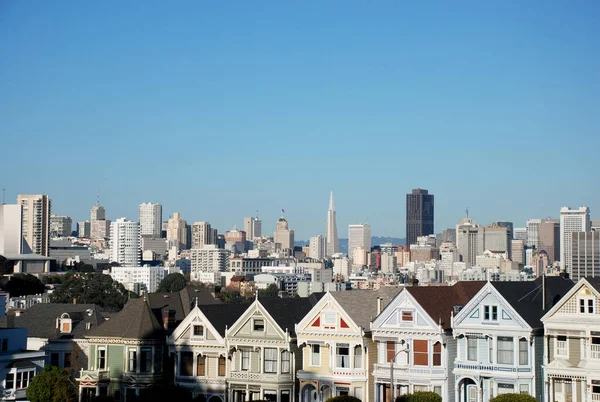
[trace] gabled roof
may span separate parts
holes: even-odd
[[[306,298],[259,298],[259,302],[277,323],[284,332],[286,328],[292,337],[296,337],[295,328],[295,324],[301,321],[304,317],[317,303],[324,295],[324,293],[314,293]]]
[[[28,337],[33,337],[49,339],[81,339],[104,322],[105,316],[101,307],[93,304],[73,304],[51,303],[38,303],[29,308],[22,311],[19,316],[10,314],[0,319],[0,328],[19,327],[28,329]],[[72,321],[72,329],[70,333],[61,333],[57,327],[56,321],[63,313],[67,313]],[[87,328],[89,322],[90,329]]]
[[[217,305],[213,304],[211,305],[197,306],[223,338],[225,335],[225,329],[231,327],[249,307],[249,304],[243,303],[245,304],[225,304]]]
[[[382,307],[385,307],[403,288],[389,287],[382,287],[377,290],[361,290],[339,291],[330,293],[352,320],[366,332],[370,332],[370,323],[377,315],[377,298],[382,297]]]
[[[574,285],[573,281],[568,278],[560,276],[545,276],[546,297],[545,302],[545,307],[543,309],[542,276],[533,281],[505,282],[491,282],[492,284],[502,296],[528,324],[532,329],[541,328],[542,324],[540,320],[545,313],[549,310],[564,296],[565,296]]]
[[[164,339],[165,333],[145,299],[141,298],[129,300],[122,310],[110,319],[91,331],[85,337],[99,337],[131,339],[141,340],[146,339]]]
[[[451,328],[451,322],[450,318],[455,306],[465,306],[481,289],[485,285],[486,281],[461,281],[452,286],[429,286],[407,287],[405,291],[408,291],[435,322],[441,324],[443,329],[447,329]]]

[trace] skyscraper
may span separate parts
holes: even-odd
[[[531,248],[539,250],[539,227],[542,221],[541,219],[528,219],[526,223],[527,235],[527,240],[526,245]]]
[[[106,219],[105,211],[104,207],[100,205],[98,200],[97,204],[92,207],[90,213],[90,237],[95,240],[100,239],[105,239],[109,237],[110,233],[110,221]]]
[[[162,228],[162,205],[158,203],[147,202],[139,204],[138,215],[140,227],[141,236],[159,237],[161,236]]]
[[[354,249],[358,248],[362,248],[368,252],[370,252],[371,248],[371,227],[369,224],[364,223],[360,224],[353,224],[349,225],[348,232],[348,255],[351,260],[354,255]]]
[[[37,195],[18,195],[17,204],[22,205],[22,234],[29,247],[33,253],[48,256],[49,252],[50,223],[51,205],[51,201],[48,195],[35,194]]]
[[[335,254],[339,253],[339,242],[337,230],[336,217],[336,213],[334,207],[334,202],[333,193],[331,190],[330,196],[330,200],[329,204],[327,225],[326,238],[326,257],[330,257]]]
[[[587,232],[591,230],[591,226],[589,210],[587,207],[583,206],[577,209],[571,209],[567,206],[563,206],[560,211],[560,260],[561,266],[567,273],[571,273],[572,263],[572,233],[577,232]]]
[[[325,236],[319,235],[314,237],[310,237],[309,242],[309,257],[315,259],[321,260],[325,258],[326,241]]]
[[[186,246],[187,242],[187,235],[186,222],[181,216],[179,212],[175,212],[172,217],[168,220],[167,235],[167,240],[169,244],[169,248],[175,245],[179,250]]]
[[[413,189],[411,193],[406,195],[406,245],[416,244],[418,237],[434,234],[434,195],[428,193],[428,190],[420,189]]]
[[[58,216],[51,213],[50,222],[50,233],[51,237],[64,237],[71,236],[72,230],[72,219],[67,216]]]
[[[276,229],[274,235],[274,241],[276,244],[280,244],[280,249],[293,249],[294,245],[294,231],[289,229],[287,220],[283,217],[278,219],[276,225]]]
[[[573,281],[577,281],[584,277],[596,277],[600,276],[600,232],[587,231],[589,232],[574,232],[571,234],[572,240],[572,263],[570,276]]]
[[[209,222],[196,222],[191,225],[191,249],[198,249],[205,245],[216,244],[216,238],[213,238],[213,231]]]
[[[261,222],[258,217],[244,217],[244,230],[247,236],[247,240],[250,241],[257,237],[261,237]]]
[[[550,264],[560,259],[560,224],[552,219],[544,219],[539,226],[538,243],[539,247],[538,250],[546,252]]]
[[[111,262],[118,262],[121,266],[136,267],[140,266],[141,256],[141,240],[139,223],[130,221],[125,218],[120,218],[110,224],[110,232]]]
[[[9,204],[0,204],[0,255],[6,256],[9,255],[18,255],[23,253],[23,245],[24,241],[22,231],[22,208],[21,204],[7,205]]]

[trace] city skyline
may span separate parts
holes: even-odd
[[[414,188],[426,188],[436,195],[435,231],[455,225],[468,207],[477,222],[512,221],[520,228],[528,218],[557,217],[561,205],[588,206],[592,212],[600,209],[600,189],[594,186],[598,145],[600,77],[597,73],[600,2],[584,2],[568,6],[556,1],[529,7],[512,4],[427,5],[423,4],[304,4],[294,7],[268,2],[269,6],[187,3],[175,8],[159,4],[119,4],[119,14],[106,5],[68,2],[41,4],[14,2],[3,3],[0,48],[4,57],[0,87],[0,148],[12,150],[4,155],[5,166],[20,166],[0,179],[10,203],[21,193],[50,194],[56,215],[69,215],[77,222],[85,219],[98,191],[110,218],[137,219],[136,207],[143,201],[160,201],[165,217],[178,210],[189,221],[207,221],[224,232],[259,210],[265,233],[271,233],[282,207],[299,240],[322,233],[328,191],[335,192],[338,229],[356,222],[370,222],[376,235],[405,237],[404,195]],[[243,172],[264,172],[246,180]],[[210,150],[197,159],[196,150]],[[230,161],[244,161],[244,170]]]

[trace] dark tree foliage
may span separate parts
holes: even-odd
[[[344,396],[338,396],[332,397],[327,399],[326,402],[360,402],[362,401],[358,398],[352,396],[346,395],[342,395]]]
[[[279,293],[279,289],[276,284],[272,283],[266,289],[259,291],[259,297],[262,296],[269,297],[267,296],[277,297]]]
[[[527,394],[515,393],[507,393],[498,395],[490,400],[490,402],[534,402],[537,400],[532,396]]]
[[[0,273],[1,275],[12,274],[14,270],[14,261],[11,261],[5,258],[4,256],[0,255]]]
[[[63,369],[54,366],[46,365],[44,369],[33,378],[27,389],[27,399],[32,402],[76,402],[78,398],[77,390],[68,373]]]
[[[222,288],[220,292],[220,296],[221,300],[225,303],[240,303],[244,300],[243,299],[240,294],[237,290],[231,287],[225,287],[227,288]]]
[[[27,295],[31,295],[44,293],[45,287],[43,283],[36,277],[29,274],[25,274],[19,273],[13,275],[9,281],[3,286],[3,290],[4,290],[10,293],[11,297],[17,297]]]
[[[180,273],[171,273],[166,276],[161,282],[158,287],[157,292],[178,292],[187,286],[185,277]]]
[[[73,274],[66,278],[64,282],[49,296],[52,303],[72,303],[75,298],[78,303],[95,304],[100,306],[109,311],[117,311],[121,310],[128,299],[128,292],[121,283],[115,281],[108,275],[97,273],[83,273],[79,274]]]
[[[395,402],[442,402],[442,397],[436,393],[427,391],[418,391],[411,394],[405,394],[396,398]]]

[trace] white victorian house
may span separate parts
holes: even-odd
[[[583,402],[600,401],[600,278],[582,278],[542,319],[544,326],[546,342],[546,348],[544,360],[546,402]]]
[[[418,391],[430,391],[438,393],[444,401],[454,402],[454,393],[452,368],[456,354],[456,340],[452,337],[451,316],[453,310],[462,307],[484,286],[485,282],[476,282],[460,282],[452,286],[418,287],[407,287],[389,303],[371,324],[372,336],[378,347],[377,358],[373,366],[373,372],[376,389],[375,402],[393,401],[397,396]]]
[[[548,277],[544,280],[540,277],[534,281],[520,282],[489,282],[452,319],[453,336],[457,339],[457,355],[454,366],[455,382],[455,402],[486,402],[496,395],[504,393],[527,393],[542,401],[543,393],[543,378],[542,369],[544,345],[541,316],[572,288],[574,282],[562,277]]]

